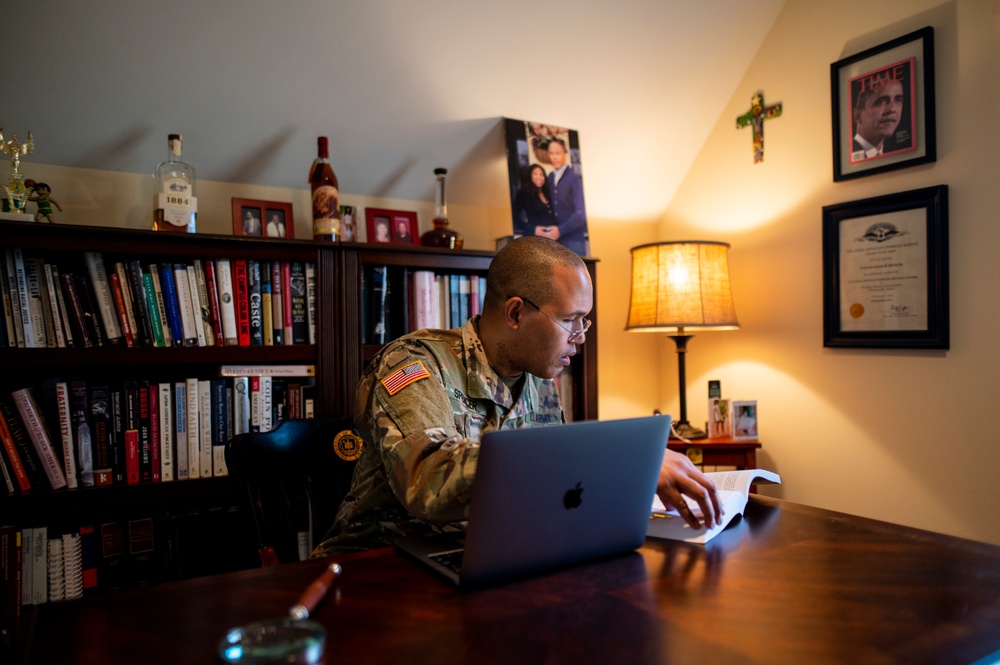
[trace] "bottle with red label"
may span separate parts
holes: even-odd
[[[311,191],[313,218],[313,237],[315,241],[337,242],[340,238],[340,225],[339,188],[338,180],[329,161],[328,137],[320,136],[317,141],[318,145],[317,157],[310,170],[309,179]]]

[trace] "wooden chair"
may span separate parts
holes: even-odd
[[[350,488],[354,465],[361,451],[361,440],[353,432],[351,419],[310,419],[285,421],[270,432],[240,434],[227,441],[225,454],[230,476],[246,485],[249,512],[252,517],[261,566],[300,560],[300,551],[307,555],[331,526],[340,504]]]

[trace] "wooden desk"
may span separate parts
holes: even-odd
[[[333,593],[313,616],[329,629],[326,663],[492,664],[497,663],[970,663],[1000,650],[1000,547],[992,546],[753,495],[743,518],[706,546],[651,540],[637,552],[475,592],[460,593],[388,549],[363,558],[342,559],[344,572]],[[22,663],[213,663],[216,643],[228,627],[283,614],[327,562],[320,560],[198,579],[29,609],[29,642]]]
[[[693,440],[690,444],[674,439],[668,440],[668,449],[687,455],[696,465],[717,466],[735,466],[738,470],[757,468],[756,452],[763,445],[758,441],[734,441],[731,437],[723,438],[710,438],[699,440]]]

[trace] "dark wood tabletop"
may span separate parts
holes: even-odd
[[[342,559],[343,575],[313,616],[328,630],[326,663],[530,664],[535,663],[971,663],[1000,651],[1000,547],[752,495],[745,514],[707,546],[650,540],[637,552],[472,592],[459,592],[390,549]],[[315,560],[28,608],[25,618],[26,638],[19,660],[32,663],[214,663],[217,643],[229,627],[282,615],[330,561]]]

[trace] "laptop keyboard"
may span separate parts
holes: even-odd
[[[464,549],[458,549],[429,555],[427,557],[457,574],[461,572],[461,568]]]

